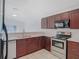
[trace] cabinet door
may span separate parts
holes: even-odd
[[[79,29],[79,10],[78,12],[74,12],[74,11],[70,13],[70,28],[73,29]]]
[[[34,37],[32,38],[27,38],[26,41],[26,54],[28,54],[36,51],[42,49],[41,43],[42,41],[41,42],[41,37]]]
[[[38,50],[43,49],[45,45],[44,46],[45,39],[44,41],[42,37],[34,37],[32,38],[28,38],[24,39],[16,40],[16,58],[29,54]]]
[[[41,23],[41,27],[42,29],[46,29],[47,27],[47,19],[49,18],[42,18]]]
[[[48,29],[53,29],[54,27],[54,16],[49,16],[48,19]]]
[[[48,37],[46,37],[45,40],[45,49],[49,51],[50,51],[51,45],[51,39]]]
[[[24,39],[26,40],[26,45],[25,43],[26,47],[26,54],[28,54],[32,52],[33,52],[34,48],[33,49],[34,45],[34,42],[32,38],[26,38],[28,39]]]
[[[32,38],[33,45],[32,43],[33,49],[35,51],[41,49],[41,45],[40,47],[41,44],[40,37],[35,37],[37,38]]]
[[[20,40],[16,40],[16,56],[17,58],[25,55],[26,53],[26,40],[22,39]]]
[[[79,52],[78,54],[79,50],[79,43],[78,42],[68,41],[68,59],[79,59]]]
[[[44,41],[43,36],[37,38],[39,39],[38,42],[38,47],[39,45],[38,49],[44,49],[45,45],[45,39]]]

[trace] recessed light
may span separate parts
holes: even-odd
[[[11,16],[18,16],[14,14],[14,15]]]

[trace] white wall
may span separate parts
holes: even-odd
[[[36,31],[40,31],[41,26],[40,21],[41,23],[41,18],[47,16],[62,12],[74,9],[79,8],[79,0],[6,0],[6,19],[13,20],[17,20],[23,22],[24,22],[25,26],[25,31],[27,32]],[[14,15],[14,14],[18,15],[14,17],[15,16],[11,16]]]
[[[19,21],[11,19],[7,20],[6,18],[5,20],[6,26],[9,34],[10,33],[17,33],[21,32],[19,33],[24,32],[24,22]],[[13,27],[16,26],[16,28]]]
[[[2,14],[2,2],[4,1],[0,0],[0,17]]]
[[[0,34],[1,32],[2,28],[1,30],[2,26],[2,0],[0,0]]]
[[[77,42],[79,42],[79,29],[74,29],[70,31],[72,32],[72,38],[70,39],[69,40]]]

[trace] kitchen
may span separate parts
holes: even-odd
[[[8,33],[9,40],[8,41],[8,59],[78,59],[79,57],[79,52],[78,54],[79,48],[79,1],[77,0],[60,0],[62,1],[54,0],[23,0],[5,0],[5,21]],[[1,9],[0,12],[0,17],[2,16],[1,13]],[[0,4],[2,1],[4,0],[0,0]],[[3,34],[3,38],[5,38],[4,36]]]

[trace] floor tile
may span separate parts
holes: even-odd
[[[59,58],[53,55],[48,51],[44,49],[40,50],[31,54],[18,58],[19,59],[59,59]]]

